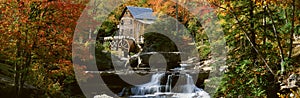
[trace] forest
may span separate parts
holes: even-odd
[[[188,31],[181,29],[174,32],[184,40],[193,40],[197,49],[197,54],[204,60],[209,60],[215,52],[214,45],[222,42],[226,43],[220,52],[225,53],[226,57],[222,57],[217,59],[226,59],[226,68],[218,79],[211,79],[211,81],[220,81],[214,92],[213,97],[235,97],[242,98],[246,97],[265,98],[300,98],[300,31],[300,0],[4,0],[0,2],[0,97],[15,98],[23,97],[28,98],[82,98],[86,97],[77,82],[83,82],[95,76],[85,73],[75,73],[75,70],[91,70],[89,65],[82,65],[87,62],[91,62],[96,58],[96,63],[99,70],[113,70],[113,65],[108,43],[103,43],[102,37],[114,36],[118,30],[118,26],[123,9],[127,6],[131,6],[152,8],[154,13],[158,18],[169,16],[174,18],[184,26]],[[91,47],[98,51],[107,51],[105,52],[97,52],[93,55],[82,55],[71,52],[75,50],[83,53],[90,54]],[[212,21],[217,24],[210,24],[211,27],[217,25],[221,27],[216,30],[212,30],[205,28],[207,22]],[[220,34],[223,36],[217,40],[212,40],[212,36]],[[122,3],[115,8],[109,8],[117,2]],[[185,36],[187,33],[194,38],[190,39]],[[148,35],[154,38],[149,40],[156,40],[154,35]],[[75,38],[74,32],[79,36],[79,38]],[[77,21],[81,18],[89,20]],[[210,15],[214,15],[216,19],[211,18]],[[197,12],[190,12],[192,8]],[[79,28],[78,24],[85,24]]]

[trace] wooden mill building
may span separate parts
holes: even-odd
[[[153,10],[150,8],[137,7],[127,6],[123,11],[120,20],[120,24],[118,25],[119,31],[117,35],[118,36],[123,36],[130,37],[134,39],[136,44],[143,44],[143,41],[144,39],[142,35],[143,35],[146,27],[151,24],[155,22],[156,18],[153,14]]]

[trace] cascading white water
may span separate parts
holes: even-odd
[[[168,75],[167,79],[166,88],[166,92],[173,92],[171,91],[172,87],[171,89],[172,80],[171,77],[172,79],[172,75]]]
[[[161,79],[164,75],[164,73],[157,73],[153,75],[152,74],[151,80],[150,82],[142,85],[138,85],[137,87],[131,89],[132,93],[136,95],[142,95],[149,94],[153,93],[160,92],[161,86],[160,81],[161,83]]]
[[[138,85],[138,86],[131,89],[131,91],[134,95],[135,96],[130,96],[130,98],[164,98],[167,96],[174,98],[210,98],[209,94],[200,88],[197,87],[194,83],[193,79],[191,75],[185,73],[181,73],[176,75],[175,74],[167,75],[167,80],[166,84],[161,84],[162,78],[167,74],[162,73],[159,73],[152,75],[151,81],[148,83],[142,85]],[[172,87],[172,82],[174,77],[182,77],[183,80],[179,80],[175,83],[179,84],[178,86],[174,87]],[[165,87],[165,90],[162,91],[162,88]],[[174,91],[171,90],[175,89],[174,90]]]

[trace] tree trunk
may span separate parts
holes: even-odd
[[[295,31],[294,30],[295,26],[294,22],[295,12],[295,0],[293,0],[292,5],[292,15],[291,19],[292,17],[291,23],[292,21],[292,25],[290,35],[290,40],[289,53],[288,59],[291,59],[291,57],[293,49],[293,36]]]
[[[255,8],[254,3],[252,0],[250,0],[250,31],[251,35],[250,33],[251,42],[253,43],[253,47],[256,47],[257,49],[256,45],[257,47],[256,40],[255,42],[256,38],[255,34],[254,17],[255,19],[254,14],[254,6]],[[255,64],[257,58],[257,54],[254,48],[252,48],[251,52],[253,64]]]
[[[273,16],[271,12],[269,7],[267,6],[269,5],[266,6],[268,10],[268,14],[271,20],[272,24],[273,32],[275,36],[278,46],[279,50],[280,48],[280,54],[281,62],[280,63],[281,73],[282,75],[285,69],[284,66],[285,59],[283,58],[285,58],[283,50],[283,48],[280,41],[281,41],[280,38],[280,36],[278,34],[277,29],[275,25],[275,22],[272,16]]]
[[[17,48],[17,51],[16,56],[17,60],[15,62],[15,78],[14,83],[16,94],[15,92],[15,97],[18,98],[20,94],[21,90],[20,92],[20,80],[21,74],[20,76],[21,65],[20,67],[21,63],[21,58],[22,60],[21,55],[21,51],[20,47],[21,43],[21,38],[18,38],[18,40],[16,44]]]

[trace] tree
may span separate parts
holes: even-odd
[[[292,51],[292,46],[288,46],[292,44],[291,36],[294,31],[290,32],[293,22],[292,24],[288,16],[296,17],[291,14],[287,14],[285,10],[294,5],[288,1],[284,3],[279,1],[267,0],[259,0],[251,1],[253,0],[239,1],[229,1],[225,0],[227,1],[215,2],[211,3],[219,8],[219,16],[221,20],[226,21],[223,22],[224,32],[226,33],[227,43],[229,47],[229,52],[228,61],[229,71],[225,75],[223,85],[224,86],[219,89],[221,93],[219,96],[260,96],[277,97],[276,93],[280,92],[279,91],[279,86],[278,81],[280,74],[283,75],[287,74],[286,68],[288,68],[287,64],[292,64],[288,56]],[[285,7],[284,5],[288,6],[290,7]]]
[[[14,79],[15,93],[10,95],[15,95],[17,97],[24,93],[22,91],[25,84],[32,85],[37,88],[46,91],[47,96],[53,95],[60,91],[67,91],[71,86],[69,84],[76,83],[72,69],[71,54],[71,46],[73,34],[77,19],[80,15],[82,10],[85,6],[86,1],[80,0],[71,2],[67,0],[62,1],[58,0],[44,1],[27,1],[12,0],[0,3],[1,15],[0,25],[1,37],[1,47],[4,47],[0,54],[8,55],[5,63],[14,68]],[[65,87],[68,89],[61,89]]]

